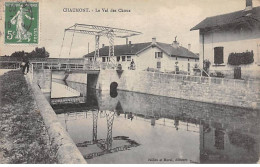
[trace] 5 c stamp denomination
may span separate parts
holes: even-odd
[[[39,3],[35,2],[6,2],[5,5],[5,43],[8,44],[38,44],[39,38]]]

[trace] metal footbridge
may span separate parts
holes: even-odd
[[[64,30],[64,34],[59,54],[59,58],[40,58],[30,59],[30,63],[32,64],[34,69],[42,69],[63,70],[67,70],[74,71],[85,70],[92,71],[90,70],[111,69],[117,69],[118,65],[114,57],[114,38],[124,38],[128,42],[128,38],[134,36],[142,34],[141,32],[118,28],[104,26],[81,24],[77,23],[69,27]],[[73,43],[76,39],[75,38],[75,33],[79,33],[83,35],[91,35],[95,36],[95,52],[93,60],[85,59],[84,57],[80,58],[71,58],[71,52],[73,47]],[[22,57],[19,58],[7,56],[0,56],[0,68],[9,68],[13,69],[20,68],[22,61]],[[101,37],[107,38],[109,42],[109,62],[101,62],[99,58],[99,42]],[[70,58],[62,58],[62,51],[64,47],[64,41],[69,39],[65,35],[69,33],[73,33],[70,43],[68,57]]]

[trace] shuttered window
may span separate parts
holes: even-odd
[[[224,48],[222,47],[215,47],[214,50],[214,64],[220,64],[224,63],[224,57],[223,59],[224,53]]]
[[[215,147],[218,149],[223,150],[224,148],[224,134],[226,134],[222,131],[217,129],[215,131]]]
[[[157,68],[161,68],[161,62],[157,62]]]
[[[125,61],[126,57],[124,56],[122,56],[122,61]]]
[[[163,52],[155,52],[155,58],[163,58]]]

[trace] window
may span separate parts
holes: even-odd
[[[161,62],[157,62],[157,68],[160,69],[161,67]]]
[[[121,61],[120,60],[120,56],[117,56],[117,62]]]
[[[224,134],[226,134],[222,131],[218,129],[216,129],[215,132],[215,147],[218,149],[223,150],[224,148]]]
[[[122,61],[125,61],[125,56],[122,56]]]
[[[107,57],[107,62],[110,62],[110,57]]]
[[[102,57],[102,62],[106,62],[106,58],[104,57]]]
[[[188,63],[188,72],[190,72],[190,63]]]
[[[163,58],[163,52],[155,52],[155,58]]]
[[[127,56],[127,61],[131,61],[131,56]]]
[[[223,52],[224,48],[222,47],[215,47],[214,50],[214,64],[220,64],[224,63],[223,58]]]

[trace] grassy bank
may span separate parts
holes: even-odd
[[[57,150],[51,146],[47,132],[42,118],[39,112],[31,90],[29,89],[27,85],[24,77],[20,71],[11,71],[1,76],[0,77],[0,104],[1,108],[0,113],[0,157],[0,163],[57,163],[57,160],[55,156]]]

